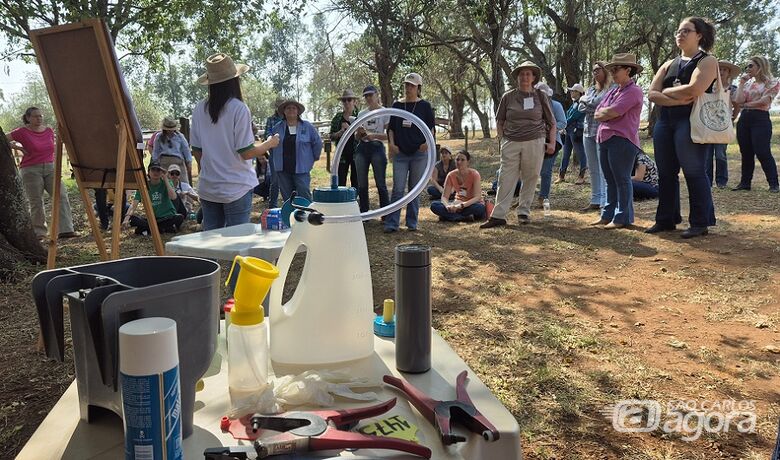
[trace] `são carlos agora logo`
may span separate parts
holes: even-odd
[[[705,103],[701,106],[700,113],[700,120],[710,130],[719,132],[728,129],[731,125],[731,118],[727,104],[722,100],[713,100]]]

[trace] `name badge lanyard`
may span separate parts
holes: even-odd
[[[678,65],[678,71],[672,86],[680,86],[682,83],[679,77],[688,66],[693,62],[701,55],[704,54],[700,51],[693,57],[687,61],[683,64],[681,59]]]

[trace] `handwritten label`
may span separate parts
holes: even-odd
[[[412,424],[399,414],[391,417],[380,420],[358,428],[357,431],[363,434],[400,439],[415,442],[419,442],[416,436],[418,429],[416,425]]]

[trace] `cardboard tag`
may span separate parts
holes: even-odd
[[[407,421],[402,415],[396,415],[391,417],[385,418],[368,424],[358,428],[357,431],[363,434],[400,439],[420,443],[416,435],[419,427]]]
[[[526,110],[530,110],[534,108],[534,98],[532,97],[525,97],[523,101],[523,109]]]

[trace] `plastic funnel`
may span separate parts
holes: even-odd
[[[235,304],[231,314],[231,323],[239,325],[252,325],[261,323],[264,318],[264,310],[261,303],[267,295],[273,282],[280,275],[277,267],[267,261],[253,257],[236,256],[227,279],[230,280],[234,267],[238,264],[240,269],[234,291]]]

